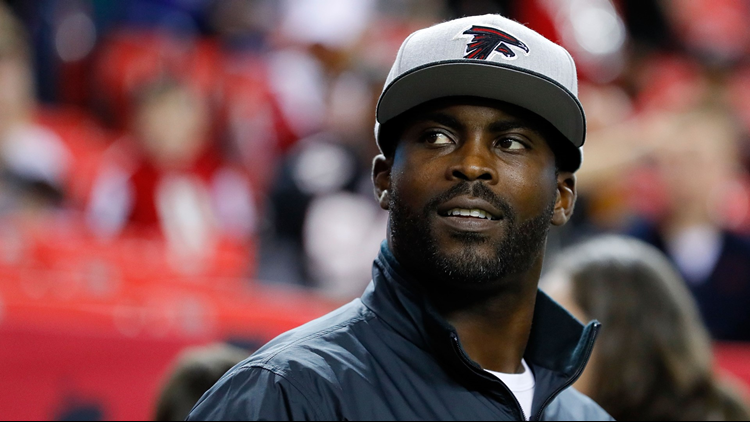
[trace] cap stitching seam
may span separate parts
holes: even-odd
[[[409,43],[413,37],[417,35],[417,34],[422,31],[417,31],[408,36],[404,42],[400,51],[398,55],[396,64],[395,68],[399,73],[401,69],[401,63],[402,65],[404,54],[405,56],[405,51]],[[397,77],[394,81],[398,79]]]

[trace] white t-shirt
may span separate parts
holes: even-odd
[[[670,255],[685,275],[688,282],[694,285],[699,285],[708,281],[721,257],[723,246],[723,237],[721,231],[709,226],[697,226],[684,230],[667,241],[667,249]]]
[[[520,374],[508,374],[486,371],[500,379],[511,391],[515,395],[528,421],[531,417],[532,407],[535,389],[535,377],[533,373],[530,369],[525,360],[521,360],[524,368],[524,373]]]

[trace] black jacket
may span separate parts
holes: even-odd
[[[504,384],[471,361],[463,351],[455,330],[432,309],[406,278],[385,244],[373,268],[374,281],[361,298],[324,317],[280,336],[229,372],[198,403],[188,420],[523,420],[522,411],[516,399]],[[544,294],[539,292],[532,333],[525,357],[537,378],[532,420],[611,420],[610,416],[591,400],[569,387],[581,374],[589,358],[600,325],[596,322],[584,327]]]
[[[706,326],[715,340],[724,341],[750,341],[750,283],[750,238],[725,231],[721,235],[721,252],[713,269],[705,280],[691,280],[689,275],[683,273],[684,278],[691,281],[686,283],[697,303]],[[630,229],[628,234],[645,241],[660,249],[669,256],[670,254],[665,241],[654,224],[642,221],[636,224]]]

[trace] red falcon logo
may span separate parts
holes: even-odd
[[[517,55],[511,50],[510,46],[516,47],[524,51],[528,54],[530,50],[524,43],[515,37],[503,31],[493,28],[481,26],[474,26],[462,34],[467,35],[473,35],[472,41],[468,44],[466,54],[464,58],[468,59],[487,60],[494,51],[501,53],[507,58],[513,58]]]

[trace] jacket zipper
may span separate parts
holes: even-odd
[[[460,346],[459,338],[454,334],[452,334],[452,338],[453,342],[454,350],[458,355],[463,364],[469,369],[476,374],[481,376],[488,375],[483,373],[469,363],[469,360],[465,353]],[[521,421],[526,421],[528,420],[519,401],[517,399],[514,393],[503,383],[499,379],[497,381],[505,390],[509,394],[516,406],[516,408],[522,417]]]
[[[586,367],[585,364],[579,366],[573,376],[568,381],[545,400],[539,411],[532,421],[539,421],[546,409],[557,396],[572,385],[581,375]],[[593,327],[593,331],[588,341],[586,349],[584,362],[588,362],[593,351],[593,347],[601,325],[598,324]]]

